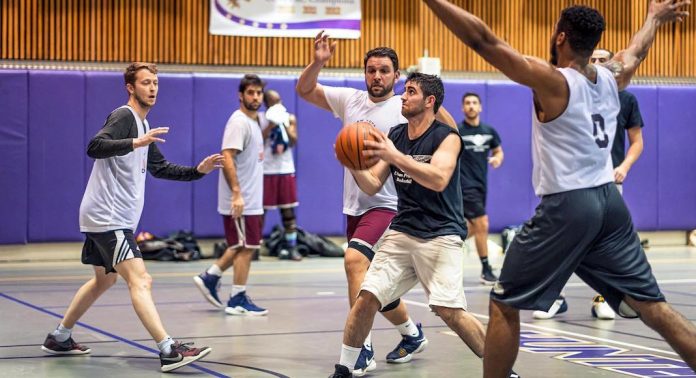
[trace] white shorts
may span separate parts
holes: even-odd
[[[463,269],[464,255],[462,249],[463,242],[459,236],[455,235],[442,236],[427,240],[414,237],[398,231],[389,230],[383,238],[382,243],[372,262],[361,286],[361,290],[368,291],[376,296],[383,307],[401,297],[419,282],[424,288],[430,306],[438,306],[450,308],[461,308],[465,310],[467,306],[463,286]]]

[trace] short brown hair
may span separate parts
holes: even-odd
[[[129,84],[134,85],[135,83],[135,78],[138,71],[142,69],[146,69],[150,72],[154,74],[158,73],[157,67],[154,63],[138,62],[132,62],[126,69],[124,73],[124,78],[125,84]]]

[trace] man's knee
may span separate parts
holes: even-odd
[[[147,290],[150,291],[152,286],[152,277],[147,272],[143,272],[132,276],[128,283],[129,287],[133,289]]]
[[[462,310],[461,309],[457,309],[439,306],[431,306],[432,311],[443,320],[446,324],[451,324],[454,319],[456,315],[458,310]]]
[[[107,290],[114,285],[117,281],[118,275],[114,273],[111,273],[97,278],[96,283],[97,281],[97,288],[102,292],[106,291]]]
[[[345,254],[344,261],[344,267],[348,277],[357,277],[361,279],[369,268],[370,262],[362,253],[356,250],[352,250]]]
[[[376,313],[381,307],[381,303],[373,293],[369,291],[365,290],[361,290],[359,294],[355,305],[358,312],[372,312]]]
[[[489,221],[487,215],[483,215],[483,216],[478,217],[471,220],[471,223],[473,227],[473,232],[477,234],[479,234],[488,233],[489,227]]]
[[[489,302],[489,306],[491,315],[495,312],[500,312],[504,317],[514,316],[519,314],[519,310],[504,303],[491,298]]]

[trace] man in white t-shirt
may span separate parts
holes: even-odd
[[[222,215],[226,239],[228,247],[221,257],[206,271],[193,278],[196,285],[210,303],[222,309],[223,305],[218,296],[221,274],[233,266],[234,274],[232,291],[224,311],[229,315],[259,316],[266,315],[269,311],[254,304],[247,294],[247,281],[254,252],[259,249],[262,235],[263,211],[263,168],[264,152],[262,129],[266,124],[263,114],[258,112],[262,102],[265,83],[256,75],[246,74],[239,84],[239,94],[240,108],[231,115],[225,127],[221,150],[225,158],[222,173],[219,178],[218,191],[218,212]]]
[[[392,48],[380,47],[368,51],[364,58],[365,90],[324,86],[317,83],[320,70],[332,56],[336,46],[335,42],[330,42],[329,37],[321,32],[314,40],[314,61],[306,67],[298,80],[296,90],[303,99],[321,108],[331,112],[346,125],[359,121],[368,121],[385,134],[392,127],[408,121],[401,115],[401,98],[394,96],[393,86],[399,77],[399,66],[397,53]],[[363,280],[375,253],[375,246],[396,213],[397,198],[393,181],[389,178],[381,190],[373,196],[368,195],[360,190],[350,172],[344,169],[343,212],[347,217],[347,234],[348,246],[345,256],[345,270],[348,282],[349,300],[351,309],[355,303]],[[404,363],[410,361],[413,354],[422,351],[427,344],[420,325],[413,322],[409,317],[404,303],[398,299],[379,310],[400,332],[403,340],[386,357],[388,363]],[[368,334],[353,373],[356,377],[376,368],[371,342],[371,334]],[[455,124],[450,115],[450,125]]]

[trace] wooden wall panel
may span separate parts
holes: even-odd
[[[208,34],[209,2],[202,0],[2,0],[0,4],[0,60],[28,60],[108,62],[148,61],[175,64],[287,67],[303,67],[312,57],[312,40],[305,38],[266,38],[215,36]],[[363,53],[374,46],[389,46],[397,49],[404,67],[414,64],[427,48],[430,56],[440,57],[445,71],[495,71],[490,66],[464,46],[445,29],[420,0],[363,0],[362,38],[355,40],[339,40],[339,47],[328,68],[361,68]],[[600,46],[616,51],[626,46],[632,34],[642,25],[647,9],[648,0],[453,0],[482,18],[500,37],[525,54],[547,57],[552,28],[561,10],[568,5],[581,2],[598,8],[605,16],[609,27]],[[647,60],[637,74],[644,76],[696,77],[696,15],[682,23],[663,27]]]

